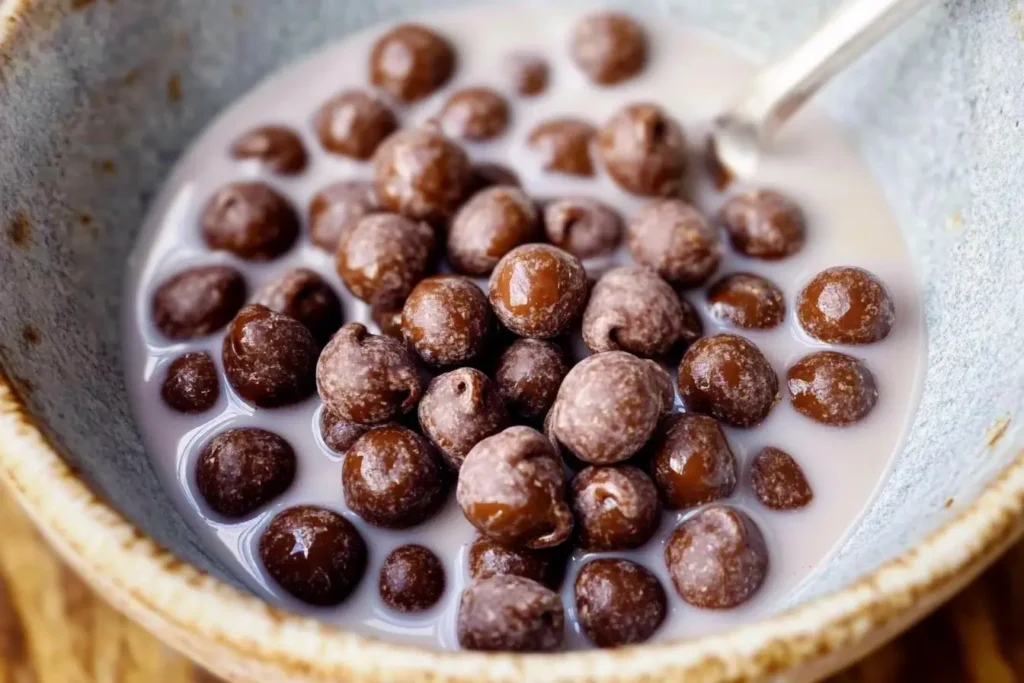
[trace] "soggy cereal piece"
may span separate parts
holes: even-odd
[[[655,575],[640,564],[624,559],[603,558],[587,562],[576,577],[574,588],[578,619],[585,634],[599,648],[615,647],[644,642],[654,635],[663,622],[667,613],[667,597],[664,589]]]
[[[735,489],[738,477],[738,463],[718,423],[712,418],[695,413],[677,413],[668,417],[660,424],[655,437],[648,446],[652,475],[666,507],[670,509],[686,509],[729,497]]]
[[[230,151],[232,157],[241,160],[256,160],[272,172],[287,176],[301,174],[308,166],[308,155],[302,140],[294,130],[285,126],[270,125],[253,129],[240,136],[232,145]]]
[[[179,272],[159,285],[153,296],[151,311],[155,326],[166,337],[173,340],[191,339],[211,334],[226,325],[244,305],[247,293],[245,279],[237,269],[223,265],[196,266]]]
[[[587,301],[588,287],[586,272],[578,258],[558,248],[541,244],[528,244],[512,250],[501,259],[495,267],[489,283],[489,299],[499,320],[511,331],[520,336],[534,338],[550,338],[563,334],[582,313]]]
[[[210,508],[219,514],[232,519],[247,516],[284,493],[292,484],[296,470],[296,456],[292,447],[285,439],[267,430],[252,428],[239,428],[222,432],[205,444],[201,451],[196,465],[195,478],[197,489]]]
[[[416,23],[407,23],[396,26],[381,36],[373,46],[369,63],[371,83],[402,102],[413,102],[424,98],[439,89],[451,78],[456,66],[456,54],[452,45],[442,36],[432,29]]]
[[[503,545],[483,535],[478,535],[469,548],[468,561],[470,576],[474,579],[481,580],[497,575],[514,575],[533,580],[553,590],[557,590],[563,581],[568,554],[561,548],[552,548],[535,550]]]
[[[334,290],[318,273],[306,268],[294,268],[284,272],[275,279],[267,283],[257,295],[255,301],[276,312],[292,317],[307,327],[319,345],[323,346],[340,327],[342,323],[342,304]]]
[[[559,388],[570,367],[564,352],[558,345],[547,341],[531,339],[518,339],[505,350],[499,358],[495,375],[496,388],[509,410],[523,419],[536,420],[544,417],[554,402]]]
[[[435,445],[449,465],[456,470],[460,468],[467,454],[480,441],[505,429],[509,424],[508,412],[494,386],[484,373],[472,368],[460,368],[434,378],[427,387],[418,409],[419,421],[424,434]]]
[[[878,392],[874,376],[863,362],[853,357],[833,351],[822,351],[805,356],[787,371],[787,382],[793,406],[798,412],[822,424],[837,426],[851,425],[865,418],[872,410],[877,402]]]
[[[627,224],[627,242],[633,258],[639,263],[653,268],[662,278],[681,287],[693,287],[701,285],[714,273],[720,262],[723,251],[721,243],[716,232],[696,209],[680,199],[659,200],[647,205],[634,215]]]
[[[314,124],[319,141],[327,152],[360,160],[368,160],[384,140],[399,128],[398,122],[394,114],[385,102],[370,91],[358,89],[344,91],[329,100],[315,113]]]
[[[661,510],[655,485],[641,469],[627,465],[614,466],[591,466],[584,469],[573,479],[571,492],[572,506],[576,521],[579,546],[588,551],[615,551],[635,549],[645,544],[655,532],[660,524]]]
[[[596,134],[596,128],[586,121],[572,118],[557,118],[540,122],[528,135],[527,146],[537,157],[541,168],[548,172],[587,177],[595,175],[590,148],[591,142]]]
[[[437,555],[423,546],[411,544],[398,547],[386,556],[380,571],[379,580],[379,593],[383,602],[389,607],[400,612],[419,612],[430,608],[439,601],[445,590],[445,574],[443,565]]]
[[[884,283],[868,271],[858,267],[836,267],[827,269],[816,275],[800,293],[797,302],[797,316],[802,328],[813,338],[823,342],[837,344],[870,344],[881,340],[888,336],[895,319],[895,312],[893,300]]]
[[[481,162],[473,165],[471,169],[471,178],[467,197],[471,197],[484,189],[496,186],[519,186],[520,182],[516,173],[506,166],[497,163]]]
[[[354,296],[367,303],[385,305],[395,305],[405,299],[427,271],[434,246],[434,234],[429,226],[394,213],[376,213],[361,218],[339,245],[335,259],[336,270],[347,288]]]
[[[463,593],[460,601],[457,625],[459,643],[464,649],[482,651],[535,652],[550,652],[560,649],[564,640],[564,608],[558,594],[527,578],[508,575],[499,575],[475,581]]]
[[[632,78],[643,69],[647,59],[647,38],[643,29],[632,17],[616,12],[601,12],[587,15],[576,26],[571,43],[571,52],[574,63],[597,85],[613,85]]]
[[[675,197],[681,195],[686,168],[686,140],[680,125],[658,106],[650,103],[635,103],[620,109],[607,121],[598,134],[597,141],[598,150],[605,168],[614,181],[625,190],[636,195],[662,197]]]
[[[452,275],[439,275],[422,280],[413,290],[405,302],[401,315],[402,332],[405,340],[426,363],[436,367],[466,363],[476,358],[483,352],[493,325],[493,315],[486,295],[468,278]]]
[[[756,345],[742,337],[730,334],[720,334],[698,340],[687,351],[679,368],[678,386],[681,397],[690,411],[707,414],[731,426],[744,428],[756,426],[766,418],[778,398],[778,379],[773,369]]]
[[[785,316],[785,303],[782,291],[777,285],[767,278],[752,273],[736,273],[725,276],[712,284],[707,294],[710,314],[720,321],[743,329],[770,329],[782,324]]]
[[[336,415],[325,405],[320,411],[319,426],[321,437],[328,448],[342,456],[355,441],[369,430],[370,426],[345,421]]]
[[[377,204],[372,184],[368,181],[354,180],[334,183],[326,187],[315,195],[311,201],[309,213],[310,237],[314,245],[334,255],[344,234],[353,228],[362,217],[377,210]]]
[[[504,96],[491,88],[485,87],[470,87],[456,91],[448,99],[444,105],[439,116],[441,128],[448,137],[476,142],[490,140],[501,136],[508,130],[510,116],[509,106]]]
[[[770,190],[756,190],[731,197],[722,207],[717,217],[717,223],[725,229],[735,250],[749,257],[770,260],[782,259],[799,251],[805,243],[806,223],[802,210],[796,203],[781,193]]]
[[[217,369],[211,356],[205,352],[191,352],[177,357],[170,364],[161,387],[161,395],[164,403],[177,412],[186,413],[201,413],[210,410],[216,403],[220,394],[220,385]]]
[[[447,239],[447,252],[450,263],[458,272],[478,276],[488,275],[501,258],[516,247],[540,239],[541,231],[538,211],[529,196],[519,188],[508,186],[495,186],[477,192],[456,214],[450,226]]]
[[[472,178],[469,158],[457,144],[429,127],[403,129],[389,137],[378,149],[373,158],[374,186],[379,203],[386,210],[401,213],[413,219],[437,223],[447,221],[459,206],[469,191]]]
[[[751,463],[750,472],[750,482],[751,488],[760,502],[773,510],[790,510],[804,507],[810,503],[813,497],[813,493],[800,466],[788,453],[773,447],[766,447],[760,451]]]
[[[514,92],[523,97],[532,97],[543,93],[547,88],[549,80],[550,71],[548,63],[542,56],[530,52],[517,51],[507,55],[504,64],[508,80]]]
[[[567,197],[548,203],[544,209],[544,223],[547,236],[552,244],[582,259],[586,259],[612,253],[617,249],[622,239],[623,227],[622,218],[614,208],[597,200],[584,197]]]
[[[290,201],[266,183],[253,181],[233,183],[217,191],[203,207],[200,221],[202,234],[206,244],[211,249],[228,251],[242,259],[256,261],[266,261],[279,257],[291,248],[299,234],[300,219]]]

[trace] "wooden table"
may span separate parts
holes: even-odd
[[[217,679],[198,668],[105,604],[52,553],[9,497],[0,489],[0,667],[0,683],[216,683]],[[1016,547],[954,600],[899,639],[833,679],[835,683],[945,682],[1006,683],[1024,679],[1024,542]]]

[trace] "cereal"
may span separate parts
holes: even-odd
[[[456,214],[451,224],[447,240],[447,255],[450,263],[458,272],[477,276],[488,275],[503,256],[518,246],[537,240],[541,233],[538,211],[530,199],[520,188],[508,186],[496,186],[479,191]]]
[[[806,225],[804,216],[799,206],[787,197],[778,192],[770,190],[756,190],[730,198],[724,205],[717,216],[717,221],[727,232],[735,250],[749,257],[770,260],[782,259],[799,251],[805,242]]]
[[[418,24],[407,23],[396,26],[380,37],[373,47],[370,59],[370,80],[373,85],[383,89],[399,100],[407,102],[413,102],[424,98],[443,86],[451,77],[455,70],[456,58],[454,49],[444,37],[431,29]]]
[[[579,22],[572,37],[571,52],[575,63],[595,84],[605,86],[617,84],[634,76],[644,67],[647,59],[647,41],[645,33],[641,26],[629,16],[614,12],[602,12],[589,15]]]
[[[470,450],[486,437],[496,434],[509,425],[508,413],[497,391],[485,374],[473,368],[460,368],[434,378],[427,387],[418,409],[419,421],[424,434],[435,445],[449,465],[456,470],[460,468]]]
[[[586,273],[578,258],[557,248],[540,244],[529,244],[512,250],[497,263],[489,283],[489,299],[498,318],[509,330],[521,336],[533,338],[551,338],[566,332],[572,323],[581,315],[586,304],[588,291]]]
[[[212,357],[207,352],[194,352],[184,354],[174,359],[168,367],[167,373],[161,387],[161,395],[165,404],[177,412],[186,413],[201,413],[210,410],[216,403],[220,394],[220,385],[218,373]]]
[[[324,149],[331,153],[360,160],[368,160],[384,140],[398,128],[398,122],[394,114],[385,102],[371,92],[364,90],[348,90],[330,99],[315,114],[314,125],[319,140]]]
[[[773,447],[766,447],[760,451],[751,463],[750,472],[750,482],[751,488],[760,502],[773,510],[791,510],[807,506],[813,498],[813,493],[802,470],[798,464],[788,453]]]
[[[291,486],[296,470],[296,455],[291,445],[277,434],[258,428],[237,428],[220,433],[203,446],[198,459],[195,474],[196,486],[202,497],[214,512],[230,518],[245,517],[284,493]]]
[[[827,343],[844,344],[869,344],[885,339],[891,330],[895,319],[895,310],[892,298],[884,284],[875,276],[864,269],[853,267],[836,267],[827,269],[816,275],[800,293],[797,302],[797,315],[802,328],[813,338]]]
[[[873,375],[862,361],[847,355],[830,351],[822,351],[805,356],[787,371],[787,384],[794,408],[802,414],[822,424],[840,426],[853,424],[865,418],[875,406],[878,396],[877,386]]]
[[[658,106],[650,103],[630,104],[619,110],[607,121],[598,134],[597,147],[604,167],[615,182],[624,189],[636,195],[659,197],[675,197],[681,195],[686,167],[686,141],[681,127]]]
[[[508,103],[502,95],[493,89],[485,87],[472,87],[458,90],[449,97],[439,115],[440,125],[445,134],[450,137],[478,142],[494,139],[504,134],[509,126],[510,113]]]
[[[201,231],[206,244],[211,249],[229,251],[243,260],[264,261],[275,259],[289,250],[298,237],[300,221],[297,212],[289,200],[266,183],[256,181],[235,183],[218,190],[204,206],[201,216]]]
[[[640,643],[649,639],[662,624],[667,613],[667,599],[664,589],[655,575],[643,566],[625,559],[596,559],[585,564],[577,575],[574,588],[577,614],[584,633],[596,646],[604,648]]]
[[[572,482],[571,498],[577,525],[578,545],[587,551],[606,551],[627,550],[643,546],[659,527],[661,514],[658,493],[651,479],[639,469],[631,466],[590,466],[581,471]]]
[[[605,273],[593,288],[582,322],[583,340],[592,352],[622,350],[644,357],[655,357],[666,354],[683,336],[684,317],[681,301],[675,291],[650,268],[635,266],[620,266]]]
[[[256,159],[272,172],[286,176],[301,174],[308,166],[308,155],[302,140],[294,130],[284,126],[271,125],[253,129],[239,137],[232,145],[230,152],[233,157],[240,160]]]
[[[323,346],[340,327],[342,323],[342,304],[333,288],[316,272],[306,268],[295,268],[286,271],[263,287],[256,297],[254,302],[261,304],[274,311],[291,317],[304,325],[311,333],[319,345]]]
[[[151,306],[153,321],[158,330],[166,337],[173,340],[191,339],[208,335],[227,325],[245,303],[247,287],[243,275],[232,267],[221,265],[209,265],[190,268],[180,272],[163,282],[155,291]]]
[[[564,639],[564,608],[558,595],[535,581],[518,576],[499,575],[476,581],[463,592],[460,602],[457,624],[458,639],[461,646],[470,650],[524,652],[547,652],[559,649]]]
[[[725,276],[713,284],[708,291],[707,297],[711,314],[720,321],[743,329],[770,329],[782,324],[786,312],[783,294],[780,288],[767,278],[749,273],[736,273]]]
[[[720,334],[700,339],[687,350],[680,365],[678,384],[681,397],[690,410],[708,414],[732,427],[753,427],[765,419],[778,398],[778,377],[759,349],[750,341],[737,335]]]
[[[613,252],[621,242],[623,230],[623,222],[617,211],[603,202],[585,197],[566,197],[549,203],[545,206],[543,216],[546,235],[552,244],[582,259],[592,258]]]
[[[431,550],[419,545],[404,545],[392,551],[385,559],[380,571],[379,580],[379,592],[382,600],[388,607],[403,612],[419,612],[430,608],[439,601],[445,591],[445,578],[444,569],[438,557]]]
[[[627,226],[627,242],[632,256],[639,264],[651,267],[664,279],[681,287],[694,287],[702,284],[716,271],[722,256],[723,248],[715,231],[698,211],[681,200],[668,199],[656,201],[644,207],[631,218]]]
[[[335,262],[337,271],[349,291],[363,302],[385,305],[400,303],[426,274],[434,244],[434,234],[428,225],[391,213],[375,213],[361,218],[338,245]]]
[[[666,507],[670,509],[686,509],[729,497],[735,489],[738,476],[738,463],[718,423],[710,417],[694,413],[678,413],[667,418],[660,424],[655,437],[648,446],[652,475]]]
[[[558,345],[547,341],[531,339],[518,339],[505,350],[499,358],[495,375],[496,388],[509,410],[523,419],[532,420],[543,418],[553,404],[559,388],[570,368],[564,352]]]

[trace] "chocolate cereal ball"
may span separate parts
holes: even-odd
[[[677,413],[668,417],[660,424],[655,437],[648,446],[652,475],[666,507],[670,509],[686,509],[729,497],[735,489],[738,477],[738,463],[718,423],[712,418],[695,413]]]
[[[260,558],[269,575],[286,591],[303,602],[319,606],[330,606],[340,604],[355,590],[365,571],[367,562],[367,548],[357,529],[341,515],[323,508],[311,506],[297,506],[285,510],[275,516],[261,536],[259,543]]]
[[[665,561],[677,592],[688,604],[705,609],[729,609],[744,603],[754,595],[761,586],[767,573],[769,562],[768,550],[760,530],[751,518],[743,512],[725,505],[714,505],[701,510],[678,526],[669,539],[665,548]]]
[[[478,535],[469,548],[468,557],[469,572],[473,579],[481,580],[498,575],[516,575],[533,580],[553,590],[557,590],[561,584],[564,576],[567,554],[562,548],[552,548],[535,550],[503,545],[483,535]]]
[[[404,340],[402,329],[402,308],[405,304],[385,304],[378,301],[371,305],[370,311],[371,319],[378,328],[381,334],[400,340]]]
[[[347,451],[343,466],[342,479],[346,505],[355,513],[372,525],[396,529],[408,528],[426,521],[437,511],[444,500],[447,489],[447,480],[442,466],[432,446],[423,437],[408,429],[395,425],[386,425],[373,428],[355,441]]]
[[[360,160],[369,159],[381,143],[398,128],[397,119],[387,104],[371,92],[364,90],[347,90],[327,101],[317,112],[314,119],[314,125],[320,143],[327,152]]]
[[[528,244],[512,250],[497,263],[489,283],[489,299],[499,320],[511,331],[520,336],[534,338],[551,338],[566,332],[582,313],[587,301],[588,289],[586,272],[578,258],[558,248],[541,244]]]
[[[797,302],[797,316],[802,328],[813,338],[823,342],[837,344],[867,344],[877,342],[888,336],[894,322],[895,312],[892,298],[882,281],[866,270],[855,267],[836,267],[827,269],[816,275],[800,293]]]
[[[161,396],[166,405],[179,413],[200,413],[208,411],[216,404],[220,394],[220,387],[217,369],[211,356],[205,352],[195,352],[183,354],[174,359],[169,366],[161,390]]]
[[[548,172],[587,177],[595,175],[590,150],[591,141],[596,133],[596,128],[586,121],[572,118],[557,118],[545,121],[537,125],[528,135],[527,146],[537,158],[540,167]]]
[[[745,329],[771,329],[781,324],[785,316],[785,304],[782,291],[775,283],[764,277],[749,273],[736,273],[725,276],[712,284],[707,294],[710,314],[721,322]]]
[[[424,361],[433,366],[448,366],[468,362],[479,356],[484,349],[493,324],[492,313],[486,295],[468,278],[450,275],[439,275],[422,280],[413,290],[405,302],[401,316],[401,327],[405,340]]]
[[[306,268],[292,268],[266,284],[256,297],[255,302],[261,304],[274,311],[292,317],[307,327],[319,345],[324,345],[342,324],[342,304],[334,290],[318,273]]]
[[[560,648],[564,640],[564,608],[558,594],[527,578],[508,575],[498,575],[486,579],[475,581],[463,593],[460,600],[457,628],[459,643],[466,650],[522,652],[550,652]]]
[[[698,340],[686,352],[679,368],[678,379],[679,392],[686,406],[692,411],[707,414],[731,426],[738,427],[754,427],[765,419],[778,398],[778,377],[757,346],[745,338],[730,334],[720,334]]]
[[[395,304],[404,300],[418,281],[422,279],[428,267],[434,245],[434,234],[429,226],[394,213],[378,213],[363,217],[346,235],[339,245],[335,258],[336,269],[347,288],[355,296],[366,303]]]
[[[766,447],[760,451],[751,463],[750,472],[750,485],[758,500],[767,507],[774,510],[790,510],[804,507],[810,503],[813,497],[813,493],[800,466],[788,453],[774,447]]]
[[[423,432],[438,449],[448,464],[455,470],[459,469],[469,451],[480,441],[505,429],[509,424],[508,413],[498,393],[487,376],[478,370],[466,367],[457,369],[434,378],[427,387],[418,409],[419,421]]]
[[[661,514],[658,493],[652,480],[638,468],[623,465],[613,467],[591,466],[584,469],[573,479],[571,495],[572,505],[576,521],[579,546],[588,551],[613,551],[634,549],[644,545],[659,527]]]
[[[371,428],[370,426],[344,421],[325,406],[320,410],[319,425],[321,437],[328,448],[337,453],[343,455],[354,442]]]
[[[206,244],[211,249],[228,251],[242,259],[256,261],[267,261],[278,257],[290,249],[298,236],[300,223],[298,215],[290,201],[266,183],[254,181],[231,184],[217,191],[204,206],[201,216],[201,231]]]
[[[656,632],[667,615],[667,598],[663,587],[655,575],[644,567],[628,559],[596,559],[583,566],[577,575],[574,586],[577,614],[581,626],[588,639],[600,648],[613,647],[644,642]]]
[[[403,612],[419,612],[430,608],[439,601],[445,591],[445,578],[444,567],[435,553],[420,545],[411,544],[398,547],[386,556],[380,571],[379,580],[379,591],[382,601],[392,609]]]
[[[251,130],[241,136],[233,143],[230,151],[233,158],[241,160],[256,160],[272,172],[287,176],[299,174],[305,170],[308,164],[308,155],[302,140],[294,130],[285,126],[271,125]]]
[[[396,26],[379,38],[373,47],[370,58],[370,80],[373,85],[384,90],[397,99],[406,102],[413,102],[424,98],[442,87],[451,77],[455,69],[456,55],[453,47],[446,39],[430,28],[414,23],[407,23]]]
[[[541,232],[538,212],[532,200],[520,188],[508,186],[497,186],[482,190],[474,195],[456,214],[449,229],[447,241],[448,260],[457,271],[470,275],[480,276],[489,274],[501,258],[516,247],[539,239]]]
[[[549,78],[549,65],[542,56],[527,52],[517,51],[506,56],[504,63],[507,79],[515,93],[523,97],[532,97],[540,94],[547,89]]]
[[[197,489],[210,508],[223,516],[233,518],[245,517],[285,492],[292,484],[296,470],[296,455],[291,445],[283,438],[269,431],[255,428],[239,428],[222,432],[205,444],[200,453],[195,472]]]
[[[412,410],[417,404],[422,394],[422,386],[415,362],[403,343],[389,337],[369,334],[365,326],[358,323],[348,323],[342,327],[323,350],[316,367],[316,383],[319,394],[328,409],[344,421],[367,425],[384,422]]]
[[[518,339],[503,352],[499,359],[494,376],[497,390],[511,412],[526,420],[537,420],[543,418],[553,404],[559,388],[570,367],[564,352],[558,345],[547,341],[531,339]]]
[[[301,401],[313,393],[317,360],[320,347],[308,329],[295,319],[275,312],[260,304],[250,304],[243,308],[230,324],[222,344],[222,358],[225,374],[229,383],[242,398],[262,408],[280,407]]]
[[[547,236],[550,242],[556,246],[583,259],[604,255],[615,251],[622,239],[623,222],[616,210],[600,201],[583,197],[568,197],[548,203],[544,210],[544,223]]]
[[[583,340],[592,352],[622,350],[644,357],[656,357],[667,353],[679,340],[683,331],[684,317],[680,298],[672,288],[650,268],[639,266],[622,266],[606,272],[593,288],[582,321]]]
[[[553,437],[582,461],[592,464],[606,465],[624,461],[640,450],[654,432],[659,419],[671,412],[674,394],[669,375],[657,364],[620,351],[609,351],[588,357],[571,369],[560,388],[548,419],[548,427]]]
[[[439,117],[441,128],[447,136],[476,142],[490,140],[501,136],[508,129],[510,116],[509,107],[505,98],[495,90],[485,87],[470,87],[456,91],[448,98],[441,111]]]
[[[245,303],[247,287],[244,277],[237,269],[223,265],[209,265],[189,268],[176,274],[159,285],[153,296],[151,312],[155,326],[166,337],[173,340],[191,339],[211,334],[228,323]]]
[[[615,113],[604,125],[598,135],[598,150],[607,172],[620,187],[635,195],[666,197],[678,196],[681,192],[686,168],[686,140],[680,126],[659,107],[649,103],[639,103],[626,106]]]
[[[481,190],[498,185],[519,186],[520,182],[518,176],[508,167],[497,163],[481,162],[473,165],[471,169],[471,179],[467,196],[471,197]]]
[[[373,158],[374,186],[380,205],[386,210],[401,213],[413,219],[437,223],[445,221],[454,213],[468,192],[471,180],[470,162],[466,154],[458,145],[434,130],[425,127],[399,131],[387,139],[378,149]]]
[[[362,217],[378,209],[371,182],[355,180],[338,182],[326,187],[315,195],[311,201],[309,213],[310,237],[314,245],[334,255],[343,235],[353,228]]]
[[[634,76],[644,67],[647,56],[647,41],[645,33],[641,26],[629,16],[615,12],[602,12],[589,15],[577,24],[572,38],[571,52],[574,63],[597,85],[612,85],[626,80]]]
[[[716,232],[696,209],[681,200],[670,199],[656,201],[646,206],[634,215],[627,225],[627,242],[633,258],[639,263],[653,268],[662,278],[681,287],[694,287],[703,284],[713,273],[721,260],[723,249]]]
[[[799,251],[805,241],[806,226],[803,212],[795,202],[778,192],[767,190],[756,190],[732,197],[722,207],[716,220],[726,231],[735,250],[749,257],[770,260],[782,259]]]
[[[828,425],[841,426],[853,424],[865,418],[877,403],[878,391],[874,376],[863,362],[853,357],[833,351],[822,351],[805,356],[787,371],[787,383],[793,406],[799,412],[817,422]]]
[[[457,498],[467,520],[483,534],[502,544],[535,549],[553,547],[565,541],[572,531],[573,518],[565,497],[565,485],[562,464],[546,437],[534,429],[516,426],[482,440],[469,451],[459,472]]]

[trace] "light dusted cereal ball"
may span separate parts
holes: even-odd
[[[395,304],[404,300],[426,273],[434,245],[433,230],[424,223],[414,221],[398,214],[378,213],[363,217],[345,236],[339,245],[335,260],[337,272],[350,292],[364,302],[381,305]]]
[[[457,623],[459,644],[467,650],[521,652],[551,652],[560,648],[564,640],[564,608],[558,594],[527,578],[509,575],[498,575],[474,582],[462,593]]]
[[[658,106],[650,103],[639,103],[629,105],[619,110],[607,121],[598,134],[597,147],[607,172],[620,187],[635,195],[662,197],[674,197],[681,194],[686,170],[686,139],[679,124]]]
[[[703,216],[690,205],[680,200],[669,199],[657,201],[647,205],[633,216],[627,227],[627,240],[632,256],[638,263],[651,267],[664,279],[681,287],[693,287],[701,285],[714,273],[720,262],[723,251],[719,237]]]
[[[652,536],[660,525],[661,511],[656,486],[642,470],[628,465],[614,466],[591,466],[584,469],[573,479],[571,496],[578,532],[578,543],[581,548],[591,551],[610,551],[634,549],[644,545]]]
[[[724,204],[716,220],[727,232],[734,249],[748,257],[775,260],[787,257],[797,252],[805,242],[806,225],[803,213],[795,202],[778,192],[767,190],[754,190],[731,198]]]
[[[507,131],[510,118],[510,110],[505,97],[493,89],[485,87],[472,87],[458,90],[449,97],[439,115],[440,124],[445,134],[453,138],[462,139],[479,142],[493,139],[499,137]]]
[[[373,46],[369,62],[370,80],[373,85],[384,90],[400,101],[413,102],[423,99],[443,86],[453,75],[456,65],[456,53],[449,41],[434,30],[416,23],[405,23],[394,27],[380,37]]]
[[[698,340],[686,351],[679,369],[678,385],[681,397],[691,411],[707,414],[731,426],[747,428],[755,426],[765,419],[778,399],[778,378],[771,366],[756,345],[739,335],[720,334]]]
[[[548,203],[544,210],[544,221],[547,237],[552,244],[569,252],[582,259],[590,258],[614,252],[621,242],[623,230],[623,222],[619,214],[611,207],[597,200],[584,197],[568,197]]]
[[[590,148],[591,142],[596,133],[596,128],[588,122],[573,118],[557,118],[541,122],[528,134],[527,147],[536,155],[540,168],[549,172],[574,176],[589,177],[594,175],[594,171]]]
[[[439,275],[422,280],[405,301],[401,316],[402,332],[406,341],[423,360],[433,366],[448,366],[468,362],[476,358],[484,351],[493,323],[493,315],[486,295],[468,278],[450,275]]]
[[[449,229],[447,241],[447,252],[450,263],[458,272],[479,276],[489,274],[501,258],[518,246],[538,240],[541,234],[538,211],[529,196],[520,188],[508,186],[495,186],[476,193],[456,214]]]
[[[827,343],[842,344],[870,344],[881,340],[888,336],[895,319],[895,307],[890,294],[882,281],[868,271],[858,267],[834,267],[822,271],[800,292],[797,302],[797,315],[802,328],[813,338]]]
[[[719,425],[713,418],[695,413],[678,413],[670,416],[660,423],[656,434],[647,447],[652,475],[666,507],[670,509],[686,509],[729,497],[735,490],[738,478],[738,463]]]
[[[394,114],[385,102],[373,93],[365,90],[358,89],[343,92],[326,102],[316,113],[314,123],[320,143],[328,152],[361,160],[369,159],[381,143],[398,128],[398,122]]]
[[[489,287],[489,299],[499,320],[513,333],[529,338],[552,338],[565,332],[582,313],[587,301],[588,289],[586,272],[578,258],[558,248],[541,244],[528,244],[512,250],[499,261],[491,277]]]
[[[800,413],[819,423],[836,426],[845,426],[861,421],[870,413],[877,403],[878,391],[874,376],[861,360],[838,352],[822,351],[805,356],[787,371],[787,382],[793,406]]]
[[[473,368],[460,368],[434,378],[428,386],[420,403],[418,412],[420,425],[424,433],[438,449],[448,464],[455,470],[459,469],[470,450],[486,437],[496,434],[508,426],[509,420],[507,410],[490,380],[481,372]]]
[[[647,59],[647,39],[643,29],[632,17],[616,12],[599,12],[587,16],[577,24],[571,41],[571,52],[574,62],[596,85],[612,85],[633,78],[644,66]]]

